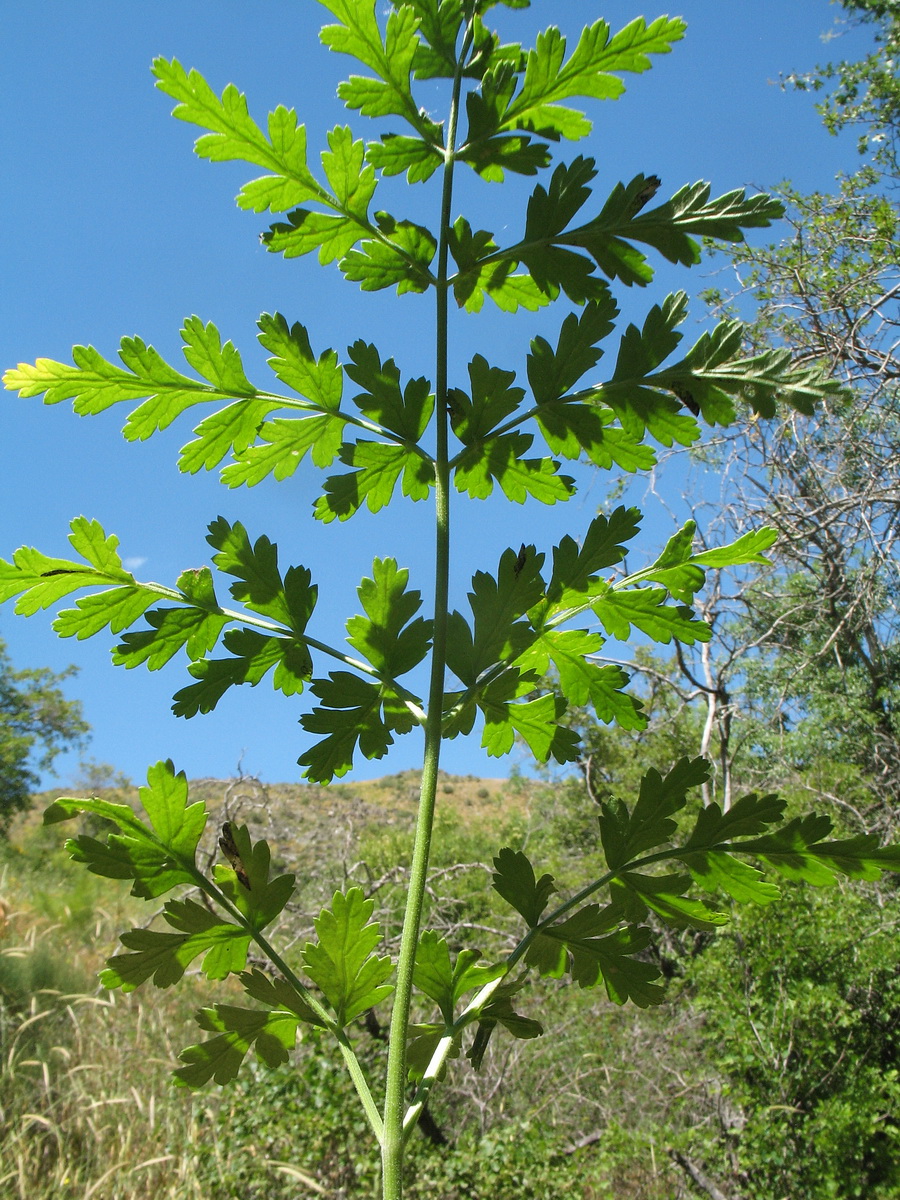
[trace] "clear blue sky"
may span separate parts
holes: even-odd
[[[373,125],[343,110],[334,93],[351,62],[320,47],[315,34],[329,14],[312,0],[250,4],[227,0],[156,0],[152,5],[93,0],[76,5],[6,0],[2,7],[2,271],[0,368],[43,356],[68,361],[72,343],[90,343],[112,358],[122,335],[138,334],[177,364],[181,320],[194,313],[214,322],[241,349],[250,379],[262,386],[271,378],[255,340],[255,317],[276,310],[309,326],[314,347],[344,347],[361,336],[396,358],[405,375],[432,374],[428,345],[429,299],[364,294],[309,259],[285,261],[262,250],[256,236],[267,222],[237,209],[232,197],[254,168],[201,162],[190,150],[197,130],[168,116],[172,103],[154,88],[148,64],[159,53],[199,69],[218,92],[230,81],[245,91],[257,121],[278,103],[296,106],[316,149],[331,126],[348,122],[368,137]],[[180,570],[209,561],[204,528],[219,513],[279,542],[282,566],[299,561],[311,568],[320,588],[318,637],[339,641],[343,618],[358,610],[354,588],[375,555],[395,555],[427,592],[431,533],[428,506],[408,504],[324,528],[310,517],[317,484],[311,469],[283,484],[227,492],[213,476],[183,477],[175,467],[176,450],[189,436],[186,422],[145,444],[125,444],[119,433],[125,411],[79,420],[64,404],[51,408],[4,393],[0,406],[0,557],[24,543],[65,555],[68,521],[82,512],[116,533],[138,577],[172,584]],[[778,88],[778,75],[862,52],[869,45],[861,32],[823,46],[841,10],[825,0],[689,0],[669,10],[688,20],[687,38],[643,76],[627,77],[623,99],[589,108],[595,135],[562,153],[591,152],[599,163],[601,188],[642,171],[660,175],[667,195],[684,183],[708,178],[716,194],[741,185],[760,190],[788,177],[802,189],[828,189],[836,171],[852,165],[852,146],[824,132],[810,98]],[[297,779],[296,759],[304,744],[297,705],[262,685],[232,690],[213,714],[184,722],[168,712],[172,692],[189,680],[180,662],[156,673],[112,668],[108,640],[58,641],[46,614],[19,619],[9,605],[0,611],[0,630],[16,666],[79,666],[67,694],[81,698],[94,734],[89,754],[140,780],[148,763],[170,756],[193,777],[230,775],[243,753],[243,767],[271,781]],[[533,540],[547,549],[565,532],[580,535],[603,500],[604,479],[583,474],[581,494],[564,506],[457,506],[454,587],[458,605],[474,568],[493,568],[502,548]],[[496,12],[506,35],[529,44],[536,30],[554,22],[573,39],[586,22],[603,15],[616,29],[640,13],[650,19],[666,11],[616,0],[536,0],[526,13]],[[522,369],[528,339],[547,324],[533,316],[458,316],[452,325],[456,370],[480,346],[498,366]],[[463,195],[487,229],[517,228],[525,191],[478,184]],[[634,320],[670,289],[703,287],[700,272],[661,271],[650,290],[619,297],[625,316]],[[485,758],[476,737],[448,745],[443,765],[452,771],[501,776],[509,763]],[[421,745],[413,733],[380,763],[359,762],[358,778],[417,765]],[[417,192],[415,205],[436,204],[434,187]],[[401,216],[411,210],[399,184],[392,189]],[[61,766],[63,780],[78,772],[74,760]],[[657,521],[648,530],[655,544],[665,533]]]

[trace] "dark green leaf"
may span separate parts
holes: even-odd
[[[542,974],[557,977],[569,970],[580,987],[594,986],[603,979],[609,999],[620,1005],[630,1000],[642,1008],[661,1003],[664,995],[663,988],[652,982],[661,974],[656,967],[635,957],[649,945],[649,931],[644,928],[621,929],[609,934],[610,925],[617,922],[616,912],[590,904],[558,924],[544,928],[532,944],[525,959],[536,966]]]
[[[426,499],[434,481],[434,466],[425,454],[413,452],[404,445],[361,440],[353,444],[342,446],[340,456],[343,463],[358,468],[351,472],[327,478],[324,485],[325,494],[315,502],[315,516],[327,524],[336,518],[343,521],[355,514],[364,502],[371,512],[378,512],[390,502],[397,482],[402,477],[401,492],[415,501]]]
[[[146,663],[150,670],[160,669],[183,647],[192,661],[202,658],[215,646],[228,618],[220,614],[193,607],[173,608],[153,609],[145,615],[149,627],[124,634],[121,642],[113,652],[113,663],[130,668]]]
[[[612,332],[618,309],[611,296],[607,294],[603,299],[587,304],[581,314],[570,313],[563,322],[555,351],[543,337],[533,338],[528,359],[528,378],[536,401],[540,404],[557,401],[588,371],[596,365],[603,353],[598,344]]]
[[[166,988],[180,981],[186,968],[200,955],[204,955],[202,969],[207,978],[215,980],[244,970],[250,939],[249,934],[239,926],[222,920],[194,900],[169,901],[162,912],[169,925],[183,932],[171,933],[141,928],[134,929],[121,935],[120,941],[131,953],[112,956],[100,976],[101,986],[110,989],[120,988],[125,992],[130,992],[150,978],[157,987]]]
[[[198,1088],[212,1080],[221,1085],[233,1081],[250,1047],[254,1047],[258,1057],[266,1066],[274,1067],[287,1063],[295,1043],[300,1019],[294,1012],[282,1010],[268,1011],[222,1004],[198,1010],[197,1019],[200,1028],[218,1035],[182,1051],[180,1056],[186,1065],[172,1072],[176,1085]]]
[[[472,446],[480,442],[518,408],[524,396],[524,389],[511,386],[516,378],[515,373],[490,366],[482,355],[476,354],[468,366],[471,389],[471,397],[459,389],[451,389],[448,394],[448,406],[451,424],[454,434],[467,446]]]
[[[510,905],[518,911],[532,928],[538,925],[551,896],[556,892],[553,876],[545,873],[537,881],[532,864],[524,853],[503,847],[494,859],[493,887]]]
[[[547,602],[538,613],[529,614],[536,623],[574,608],[583,607],[588,598],[595,592],[599,573],[622,561],[626,552],[626,543],[636,536],[642,515],[638,509],[619,507],[607,518],[601,514],[592,521],[580,547],[571,536],[566,535],[553,551],[553,572],[547,591]]]
[[[283,580],[278,568],[277,547],[264,535],[252,544],[243,526],[236,521],[233,526],[222,516],[210,524],[207,540],[217,552],[212,559],[220,570],[239,580],[230,587],[231,594],[249,609],[284,623],[295,635],[303,633],[314,609],[317,597],[317,588],[311,584],[310,572],[304,567],[290,567]]]
[[[622,905],[624,918],[633,923],[644,920],[649,908],[667,924],[678,929],[688,928],[708,932],[728,923],[728,915],[712,910],[700,901],[684,896],[692,882],[690,875],[647,876],[637,872],[625,872],[610,884],[613,902]]]
[[[324,736],[302,755],[297,762],[306,767],[305,776],[315,782],[328,782],[336,776],[342,776],[351,768],[357,743],[362,754],[370,759],[383,757],[392,743],[394,732],[409,732],[416,720],[407,705],[388,684],[367,681],[347,671],[331,672],[328,679],[316,679],[311,686],[313,691],[324,703],[300,718],[301,725],[308,732]]]
[[[686,804],[688,790],[707,782],[710,772],[709,763],[702,758],[689,759],[685,757],[679,760],[664,778],[653,768],[642,777],[639,797],[631,813],[621,800],[606,802],[601,805],[600,834],[609,869],[615,870],[626,865],[641,854],[669,842],[678,825],[670,818]]]
[[[471,687],[483,671],[497,662],[508,661],[518,656],[534,636],[528,622],[519,620],[540,598],[543,592],[543,581],[540,574],[543,558],[532,546],[525,548],[525,561],[519,565],[519,557],[513,549],[507,549],[501,557],[496,578],[485,572],[477,572],[473,577],[469,599],[474,619],[474,638],[467,636],[466,622],[458,613],[453,615],[449,638],[448,665],[464,684]]]
[[[449,243],[450,252],[459,269],[451,279],[457,304],[470,312],[479,312],[487,294],[502,311],[515,312],[521,307],[534,312],[549,303],[550,299],[527,274],[515,274],[515,261],[501,258],[487,261],[498,249],[492,234],[486,231],[473,232],[465,217],[458,217],[450,232]]]

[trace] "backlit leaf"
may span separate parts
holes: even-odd
[[[378,924],[370,921],[375,902],[366,899],[360,888],[352,888],[347,893],[335,892],[331,907],[323,909],[314,922],[319,942],[306,944],[303,954],[305,971],[321,990],[336,1014],[339,1026],[343,1027],[361,1013],[389,995],[392,988],[384,982],[393,970],[390,957],[377,957],[373,952],[382,939]]]

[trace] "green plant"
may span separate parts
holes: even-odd
[[[132,893],[147,900],[189,888],[162,909],[168,929],[132,929],[100,978],[107,989],[174,985],[195,960],[211,981],[236,973],[255,1008],[218,1003],[197,1016],[210,1038],[184,1051],[176,1081],[190,1087],[233,1079],[250,1047],[270,1067],[286,1062],[301,1028],[338,1046],[381,1152],[383,1196],[396,1200],[402,1193],[404,1146],[449,1059],[465,1051],[477,1070],[495,1029],[529,1040],[543,1029],[515,1006],[532,973],[605,987],[614,1002],[653,1005],[663,997],[656,968],[642,956],[652,939],[648,912],[678,927],[713,930],[728,918],[688,893],[692,886],[765,905],[778,890],[735,854],[750,855],[789,877],[827,884],[840,872],[867,879],[900,866],[900,850],[864,837],[828,843],[828,819],[784,820],[777,797],[745,796],[728,812],[709,804],[684,832],[673,818],[709,773],[706,762],[683,758],[667,773],[647,772],[633,807],[612,798],[600,807],[599,839],[585,857],[586,881],[555,907],[553,877],[537,874],[523,851],[503,848],[495,858],[494,889],[526,921],[527,931],[507,957],[487,963],[422,927],[442,741],[481,727],[488,753],[502,756],[520,736],[540,761],[573,762],[578,736],[562,722],[566,705],[591,705],[600,718],[635,730],[645,719],[620,669],[594,661],[604,634],[571,622],[596,622],[610,637],[693,643],[710,635],[689,607],[707,568],[764,561],[772,531],[751,532],[728,548],[694,553],[691,522],[643,570],[611,577],[638,531],[640,512],[621,507],[553,547],[551,568],[533,544],[505,550],[494,573],[475,573],[467,615],[450,607],[450,508],[453,489],[479,500],[498,489],[511,501],[565,502],[575,489],[553,455],[633,472],[654,464],[651,442],[688,444],[699,436],[698,417],[727,424],[741,396],[765,417],[781,401],[805,410],[835,386],[779,349],[742,359],[740,323],[725,320],[669,366],[688,305],[684,292],[668,296],[621,336],[615,368],[600,382],[577,386],[597,366],[618,314],[609,283],[644,286],[653,276],[643,245],[684,266],[700,256],[695,236],[734,240],[780,215],[778,202],[736,191],[712,200],[707,185],[694,183],[653,207],[660,182],[642,175],[616,186],[592,217],[582,217],[597,170],[586,156],[559,165],[529,199],[522,238],[506,246],[452,213],[455,168],[466,165],[490,185],[549,168],[552,143],[586,137],[592,126],[569,99],[613,99],[623,90],[617,72],[642,72],[684,34],[680,19],[636,20],[614,36],[602,19],[584,30],[572,52],[553,27],[528,51],[501,42],[484,21],[495,0],[423,0],[393,5],[382,30],[372,0],[322,0],[338,21],[322,30],[323,43],[356,59],[363,69],[339,89],[347,108],[407,129],[364,144],[343,127],[329,133],[322,183],[307,164],[306,134],[292,110],[276,109],[263,132],[232,85],[218,98],[199,74],[161,59],[154,65],[160,87],[177,101],[175,115],[209,130],[196,143],[202,157],[245,160],[267,172],[240,189],[241,207],[286,214],[263,237],[270,250],[292,257],[314,252],[364,289],[435,295],[435,380],[404,380],[394,359],[357,340],[342,367],[334,351],[313,352],[306,329],[278,314],[260,317],[260,338],[284,392],[257,389],[246,377],[237,350],[211,325],[190,317],[182,330],[187,361],[201,378],[183,375],[137,338],[123,339],[118,367],[91,348],[76,347],[73,366],[42,360],[6,373],[6,387],[51,403],[70,398],[82,414],[135,400],[124,435],[143,440],[199,402],[214,406],[180,456],[182,471],[216,468],[230,487],[290,476],[307,454],[316,468],[340,467],[325,480],[314,515],[325,524],[407,499],[435,504],[434,617],[420,617],[421,596],[392,557],[377,558],[358,590],[363,612],[347,621],[350,654],[313,636],[317,588],[301,565],[280,572],[275,545],[220,517],[209,526],[214,561],[240,608],[221,605],[210,569],[184,571],[174,587],[136,581],[99,523],[77,517],[70,538],[80,563],[21,549],[0,570],[0,596],[28,615],[81,589],[98,587],[55,618],[59,635],[121,634],[114,662],[157,669],[184,649],[193,681],[174,695],[174,712],[187,718],[212,710],[229,686],[271,679],[289,697],[310,689],[320,703],[300,719],[311,740],[299,758],[308,779],[324,783],[350,770],[355,752],[380,758],[397,735],[424,730],[422,782],[399,949],[381,957],[372,903],[358,888],[336,893],[301,954],[280,953],[266,932],[292,895],[292,875],[270,876],[269,846],[226,822],[218,842],[224,859],[207,876],[196,860],[207,813],[169,762],[153,766],[141,794],[145,815],[99,797],[57,799],[46,812],[49,823],[93,812],[119,827],[105,842],[84,834],[69,841],[72,856],[99,875],[132,880]],[[448,338],[451,293],[458,306],[477,313],[487,297],[507,312],[571,301],[555,344],[536,336],[527,357],[528,396],[512,373],[475,354],[466,381],[451,375]],[[370,209],[381,176],[406,173],[410,185],[440,180],[437,230]],[[384,1088],[370,1079],[355,1048],[358,1020],[393,995]],[[422,81],[445,81],[449,96],[446,122],[434,121],[413,96]],[[270,965],[247,968],[251,941]],[[562,696],[540,684],[552,666]],[[314,660],[339,664],[329,675],[314,674]],[[429,674],[424,697],[415,690],[421,668]],[[550,453],[527,458],[537,437]],[[345,400],[344,377],[360,390]]]

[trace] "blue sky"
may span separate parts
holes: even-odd
[[[77,5],[6,0],[2,8],[2,271],[0,368],[42,356],[68,361],[72,344],[89,342],[113,358],[121,336],[138,334],[178,365],[181,321],[195,312],[236,343],[257,386],[271,379],[254,336],[258,313],[278,311],[309,326],[314,347],[339,349],[362,337],[396,358],[405,376],[432,374],[428,327],[432,302],[385,292],[367,296],[309,259],[286,261],[261,249],[257,235],[267,222],[237,209],[232,196],[254,169],[199,161],[191,150],[196,129],[169,117],[170,100],[154,89],[148,65],[159,53],[199,69],[218,92],[231,81],[244,90],[258,122],[278,103],[296,106],[315,149],[333,125],[350,122],[358,136],[371,136],[372,124],[345,112],[334,91],[351,64],[321,47],[314,35],[329,14],[312,0],[271,0],[255,6],[230,0],[157,0],[151,6],[96,0]],[[179,475],[174,457],[190,431],[185,423],[145,444],[126,444],[119,434],[125,411],[80,420],[68,409],[4,394],[0,404],[0,558],[24,543],[65,555],[68,521],[80,513],[97,519],[120,538],[120,550],[138,577],[172,584],[181,570],[207,562],[206,524],[219,513],[279,542],[282,565],[304,562],[319,584],[321,624],[312,632],[327,641],[339,641],[344,618],[359,610],[354,588],[375,555],[397,557],[426,594],[430,565],[430,509],[407,503],[327,528],[311,520],[317,480],[311,468],[283,484],[227,492],[213,476]],[[688,20],[687,37],[645,75],[628,77],[622,99],[590,106],[594,136],[561,153],[591,153],[598,161],[600,195],[639,172],[659,174],[666,194],[700,178],[712,182],[714,194],[742,186],[758,191],[789,177],[802,190],[828,189],[836,171],[852,166],[852,142],[825,134],[809,97],[781,90],[777,77],[834,57],[855,57],[869,47],[861,31],[822,45],[841,10],[824,0],[690,0],[668,10]],[[270,781],[297,779],[304,736],[297,724],[300,708],[269,687],[233,689],[213,714],[186,722],[170,715],[171,693],[189,680],[180,663],[156,673],[111,667],[108,639],[58,641],[46,613],[26,620],[3,608],[0,629],[16,666],[79,667],[66,692],[81,699],[94,733],[89,755],[141,780],[148,763],[169,756],[192,777],[231,775],[238,764]],[[454,602],[460,604],[473,569],[494,567],[502,548],[533,540],[546,550],[567,531],[578,537],[602,503],[608,480],[582,472],[580,494],[566,506],[455,506]],[[522,369],[529,337],[558,325],[566,311],[558,304],[546,315],[454,315],[450,344],[457,373],[479,348],[499,367]],[[650,19],[666,11],[616,0],[535,0],[529,12],[496,14],[505,35],[528,44],[537,30],[553,22],[574,40],[583,24],[603,15],[616,29],[640,13]],[[501,235],[520,221],[528,186],[506,188],[467,182],[455,207]],[[649,306],[677,287],[696,292],[710,281],[701,271],[660,270],[649,290],[617,296],[626,319],[639,319]],[[473,738],[448,745],[442,765],[454,772],[503,775],[509,762],[488,759]],[[396,181],[382,194],[397,212],[435,224],[436,187],[420,188],[411,199]],[[378,763],[359,762],[358,778],[418,765],[420,738],[413,733]],[[669,533],[657,516],[646,528],[651,548]],[[698,334],[706,317],[698,303],[687,335]],[[78,772],[71,758],[60,766],[64,781]]]

